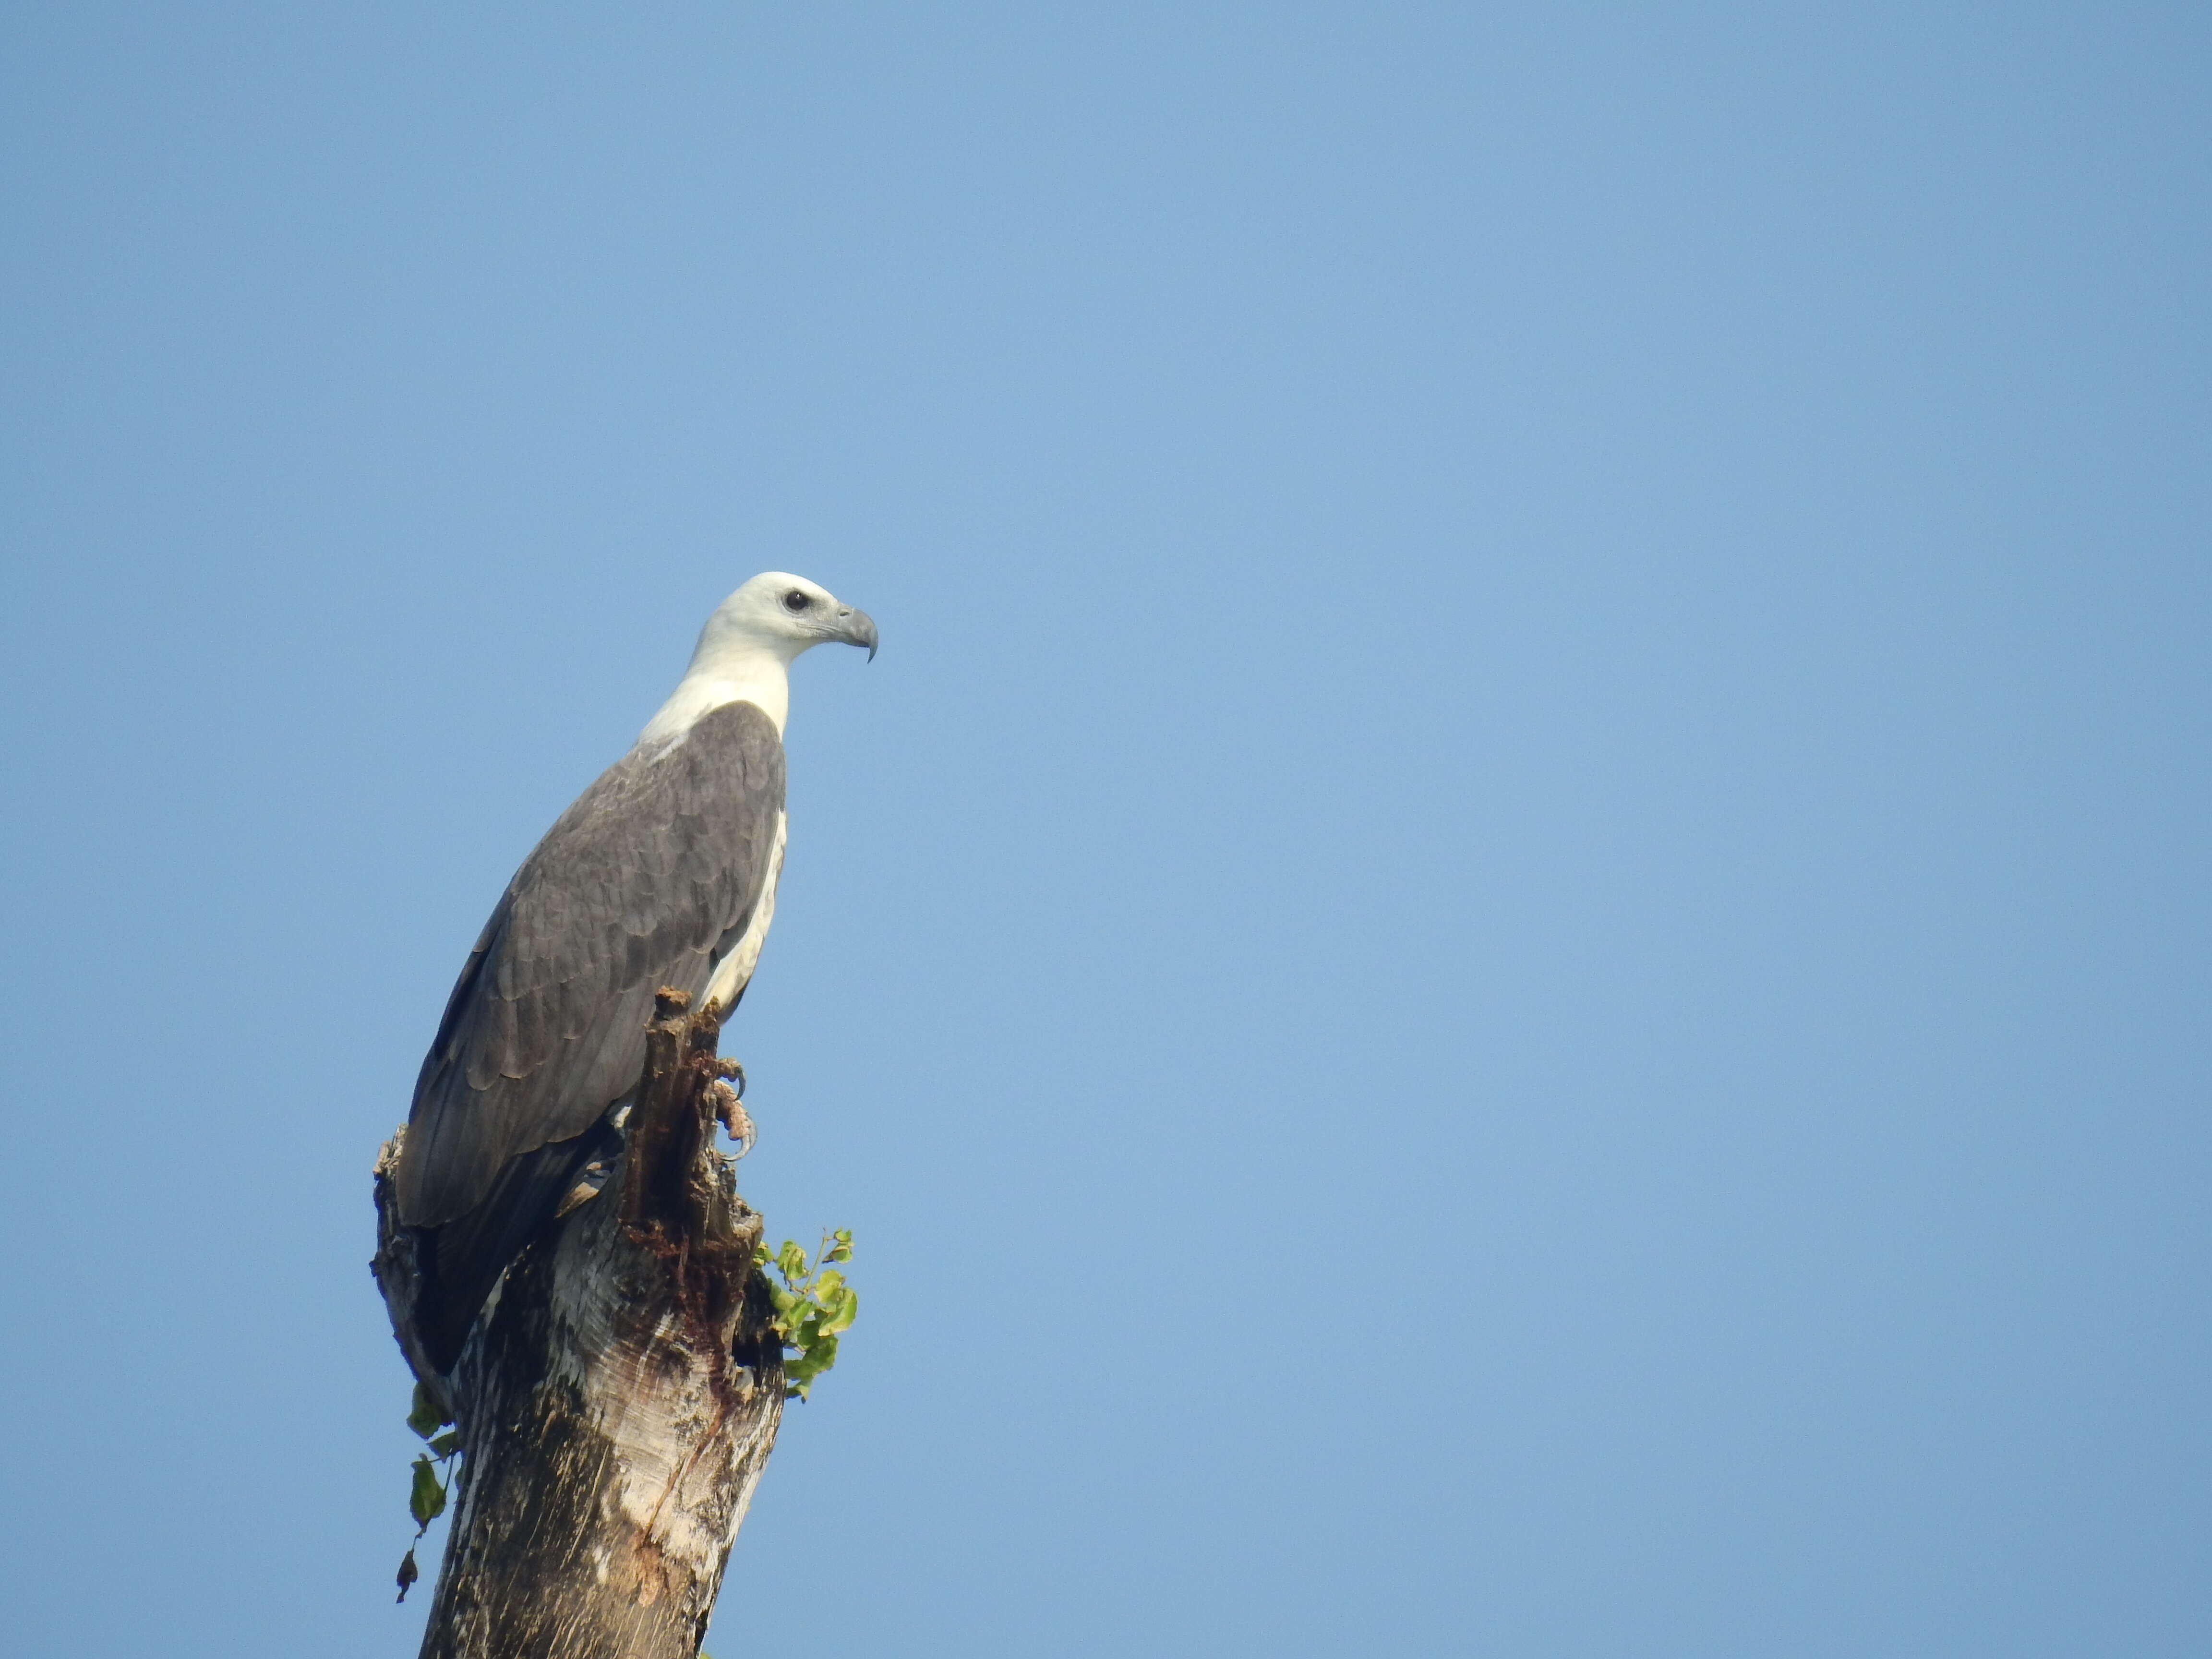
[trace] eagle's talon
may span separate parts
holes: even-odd
[[[740,1102],[738,1092],[726,1082],[718,1080],[709,1086],[715,1117],[735,1146],[735,1157],[741,1158],[750,1152],[757,1138],[757,1132],[752,1121]]]

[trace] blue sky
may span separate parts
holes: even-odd
[[[733,1031],[763,1139],[743,1177],[779,1234],[854,1227],[863,1312],[837,1370],[792,1416],[734,1559],[712,1649],[845,1655],[2196,1656],[2209,1643],[2208,793],[2209,27],[2200,8],[2114,5],[23,5],[0,15],[0,644],[6,1175],[0,1602],[23,1653],[404,1656],[420,1629],[387,1587],[405,1540],[406,1382],[368,1279],[368,1180],[458,963],[509,870],[665,695],[708,608],[757,568],[797,568],[875,613],[884,649],[801,663],[790,731],[793,844],[775,936]]]

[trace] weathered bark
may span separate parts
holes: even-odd
[[[732,1541],[775,1441],[785,1389],[766,1281],[752,1261],[762,1220],[736,1196],[732,1164],[711,1146],[719,1075],[714,1011],[687,1016],[681,994],[664,993],[650,1035],[644,1074],[626,1126],[626,1148],[602,1191],[550,1223],[514,1263],[450,1378],[423,1377],[457,1420],[462,1447],[450,1533],[422,1652],[422,1659],[693,1659],[702,1639]],[[419,1376],[423,1369],[406,1340],[413,1256],[392,1212],[389,1176],[397,1139],[378,1163],[379,1281]]]

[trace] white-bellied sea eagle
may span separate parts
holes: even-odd
[[[744,582],[708,618],[684,678],[634,744],[562,813],[512,878],[464,965],[420,1073],[394,1177],[399,1222],[413,1231],[418,1279],[412,1322],[422,1351],[441,1373],[450,1370],[483,1304],[512,1260],[595,1163],[604,1170],[619,1144],[618,1113],[639,1079],[656,990],[670,986],[729,1012],[744,994],[772,916],[785,840],[783,732],[790,662],[814,644],[836,641],[876,650],[872,620],[805,579],[771,571]]]

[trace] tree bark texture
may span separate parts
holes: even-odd
[[[600,1193],[551,1220],[510,1267],[448,1379],[428,1375],[408,1337],[413,1266],[409,1237],[396,1222],[389,1178],[399,1141],[388,1143],[376,1169],[380,1243],[374,1269],[410,1364],[458,1423],[461,1448],[447,1542],[422,1651],[422,1659],[693,1659],[702,1640],[731,1547],[775,1441],[783,1403],[782,1346],[755,1251],[763,1222],[736,1194],[732,1162],[712,1147],[721,1073],[714,1011],[688,1015],[680,993],[662,993],[621,1155]]]

